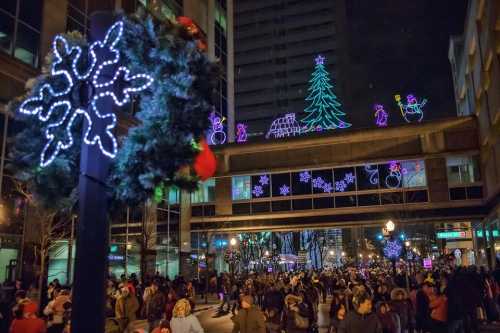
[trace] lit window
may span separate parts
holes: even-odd
[[[448,157],[446,161],[447,167],[448,182],[450,185],[465,184],[473,183],[479,181],[480,181],[479,163],[477,157],[467,156],[469,157]]]
[[[194,203],[201,203],[214,202],[215,200],[215,180],[213,177],[212,179],[208,179],[207,181],[199,183],[198,188],[195,192],[191,193],[191,202]]]
[[[403,186],[407,188],[412,187],[423,187],[427,186],[426,180],[425,165],[424,161],[418,160],[414,160],[412,161],[403,161],[401,164],[403,176]]]
[[[178,188],[176,187],[170,187],[168,191],[168,203],[171,204],[179,204],[180,200],[180,192]]]
[[[236,176],[232,177],[232,199],[235,200],[247,200],[251,199],[251,180],[250,176]]]

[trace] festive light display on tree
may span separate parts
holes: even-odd
[[[308,183],[311,179],[311,175],[308,171],[304,171],[299,174],[299,181],[303,183]]]
[[[327,130],[341,128],[349,128],[351,125],[340,118],[346,115],[341,109],[341,104],[336,96],[332,91],[333,86],[330,82],[329,75],[324,64],[325,58],[319,54],[315,59],[315,69],[310,80],[309,94],[305,99],[311,103],[304,111],[308,114],[300,121],[304,124],[305,132],[321,130]]]
[[[420,103],[414,95],[410,94],[406,98],[407,100],[407,104],[401,103],[401,95],[394,95],[395,99],[400,109],[402,117],[409,123],[414,122],[422,122],[424,115],[423,108],[427,103],[427,99],[424,98]]]
[[[375,165],[366,165],[364,166],[365,172],[367,172],[369,176],[369,180],[372,185],[377,185],[379,182],[379,174],[378,167]]]
[[[210,144],[214,145],[223,144],[226,142],[227,137],[225,132],[224,131],[224,126],[223,124],[226,119],[225,117],[221,117],[219,116],[214,112],[212,112],[209,118],[211,123],[210,140]]]
[[[239,143],[243,143],[247,141],[247,127],[245,124],[239,123],[237,125],[237,131],[236,135],[237,137],[236,141]]]
[[[387,127],[388,123],[388,114],[384,109],[383,105],[379,104],[375,104],[374,108],[375,110],[375,117],[376,125],[379,127]]]
[[[393,240],[388,240],[385,245],[383,249],[384,255],[389,259],[394,260],[400,257],[402,252],[402,246],[399,241]]]
[[[38,91],[38,96],[34,96],[27,99],[21,104],[19,111],[24,114],[31,115],[37,115],[40,121],[47,124],[45,128],[45,137],[47,142],[40,155],[40,166],[45,167],[52,163],[61,151],[68,149],[75,143],[71,131],[76,118],[80,115],[84,117],[86,128],[84,135],[84,143],[88,145],[98,145],[102,153],[111,158],[116,157],[118,146],[117,141],[112,131],[115,127],[117,122],[115,113],[102,113],[99,107],[99,102],[104,99],[111,98],[116,106],[122,106],[129,102],[131,98],[130,94],[139,92],[149,87],[153,82],[153,78],[145,74],[131,75],[129,70],[122,66],[118,67],[112,79],[108,79],[100,73],[108,67],[118,64],[120,60],[120,52],[115,48],[123,33],[123,22],[119,21],[109,29],[103,41],[95,41],[88,49],[88,64],[82,59],[83,49],[79,46],[71,46],[64,36],[55,36],[53,43],[53,52],[54,58],[51,69],[51,76],[65,79],[66,85],[64,89],[59,90],[48,83],[42,85]],[[106,125],[104,133],[97,133],[94,124],[103,121]],[[84,87],[91,92],[87,98],[75,97]],[[114,89],[118,83],[121,89],[121,94],[115,94]],[[86,108],[89,101],[91,108],[90,113]]]
[[[266,135],[266,139],[269,139],[270,137],[277,138],[281,138],[300,135],[302,133],[302,129],[300,125],[296,119],[295,113],[290,113],[282,117],[275,119],[272,123],[269,130]]]
[[[285,196],[287,196],[290,192],[290,187],[284,184],[285,185],[282,185],[279,189],[280,191],[280,195]]]

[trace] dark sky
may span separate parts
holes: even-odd
[[[425,120],[450,117],[456,115],[451,72],[448,57],[448,45],[450,36],[463,33],[467,0],[383,0],[377,1],[355,0],[346,0],[347,21],[345,34],[348,52],[345,56],[346,65],[340,71],[338,77],[341,85],[339,93],[354,128],[374,127],[373,104],[381,103],[389,113],[389,125],[404,122],[394,99],[394,94],[399,94],[404,98],[409,93],[430,100],[425,108]]]

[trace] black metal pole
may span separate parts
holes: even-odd
[[[107,178],[110,164],[110,159],[101,153],[97,145],[89,146],[82,143],[81,154],[79,186],[79,208],[80,212],[77,236],[75,269],[73,291],[73,300],[71,329],[72,333],[103,333],[105,324],[105,285],[107,273],[108,236],[107,199],[105,182]],[[99,40],[103,40],[108,29],[116,20],[110,12],[99,12],[92,15],[90,19],[90,28],[89,43]],[[116,112],[115,107],[111,99],[100,102],[101,106],[110,112]],[[105,124],[97,122],[93,124],[100,133],[104,133]],[[102,75],[111,76],[115,69],[108,66]]]

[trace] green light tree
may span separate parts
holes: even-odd
[[[309,94],[305,100],[312,102],[304,111],[308,114],[301,121],[304,125],[304,132],[317,131],[341,128],[349,128],[351,125],[340,118],[346,115],[341,109],[341,104],[336,96],[332,91],[333,86],[330,82],[329,75],[324,65],[325,58],[319,54],[315,59],[316,66],[314,71],[310,80]]]

